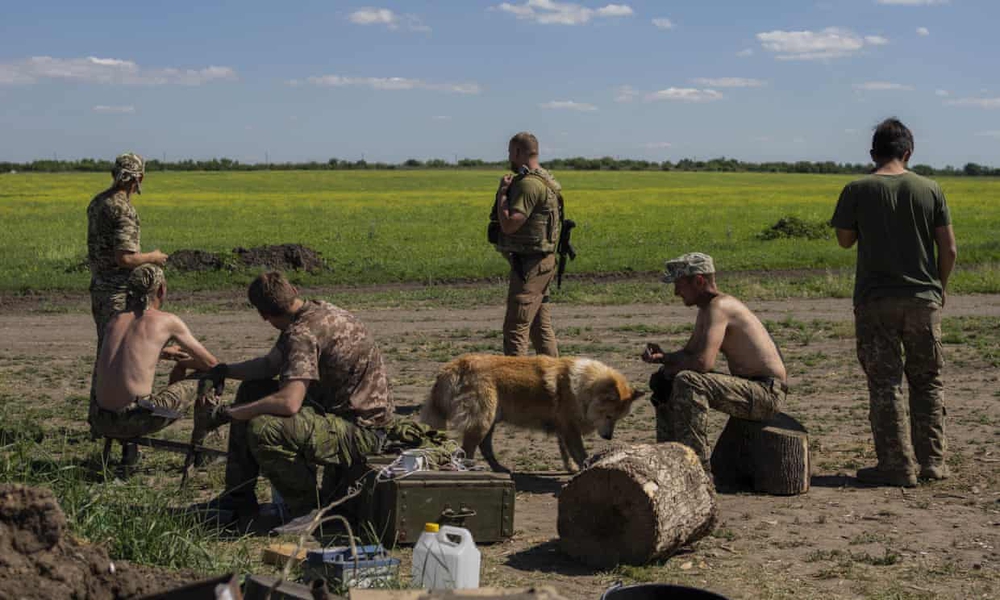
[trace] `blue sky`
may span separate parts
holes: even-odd
[[[403,2],[268,1],[111,3],[103,0],[5,3],[0,18],[0,159],[111,157],[126,149],[169,159],[226,156],[248,162],[341,159],[397,162],[410,158],[504,158],[508,136],[522,129],[537,133],[544,157],[609,155],[657,160],[726,156],[749,160],[825,160],[865,162],[872,127],[884,117],[897,115],[915,131],[915,163],[1000,165],[999,1],[993,0],[747,0],[564,2],[547,0]]]

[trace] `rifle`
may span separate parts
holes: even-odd
[[[574,221],[566,218],[563,222],[557,247],[557,253],[559,257],[557,272],[557,289],[561,289],[562,278],[566,268],[567,261],[567,257],[571,260],[575,260],[576,256],[576,252],[571,242],[571,231],[577,225]],[[560,213],[562,208],[560,205]]]

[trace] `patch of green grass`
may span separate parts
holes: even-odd
[[[485,240],[484,225],[499,172],[458,170],[389,172],[325,171],[230,173],[158,172],[150,175],[135,203],[142,220],[144,249],[199,249],[218,253],[263,244],[300,243],[319,251],[331,269],[317,274],[296,274],[298,284],[328,285],[447,281],[505,277],[509,267]],[[800,289],[782,289],[766,275],[755,275],[743,286],[757,297],[756,286],[789,296],[837,291],[839,297],[850,293],[850,279],[837,273],[851,271],[856,253],[841,250],[830,238],[759,240],[756,234],[787,216],[814,223],[829,219],[841,188],[852,176],[659,172],[565,172],[557,173],[567,193],[567,214],[579,224],[573,238],[580,256],[569,266],[571,274],[648,273],[654,282],[665,258],[694,250],[710,251],[722,273],[768,270],[819,269],[819,277]],[[4,174],[0,195],[0,290],[85,290],[89,274],[77,268],[85,254],[85,224],[81,207],[110,183],[106,174]],[[962,225],[963,268],[954,277],[954,292],[1000,291],[1000,246],[994,240],[1000,217],[1000,180],[981,178],[941,178],[955,222]],[[168,274],[173,289],[219,289],[244,287],[256,270]],[[994,266],[972,274],[969,266]]]

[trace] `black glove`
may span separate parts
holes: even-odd
[[[194,415],[195,420],[192,437],[198,437],[203,440],[206,434],[232,421],[232,417],[229,411],[229,405],[214,405],[206,404],[195,408]]]
[[[223,394],[225,381],[228,376],[229,368],[227,363],[219,363],[208,371],[205,377],[211,381],[217,395]]]

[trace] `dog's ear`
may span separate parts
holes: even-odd
[[[632,395],[631,400],[634,401],[640,398],[645,395],[645,391],[639,390],[634,390]]]

